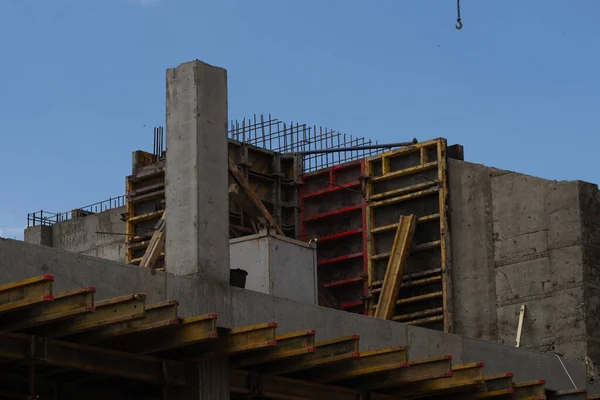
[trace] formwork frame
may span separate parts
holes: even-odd
[[[402,283],[403,293],[408,292],[403,288],[411,288],[417,294],[411,295],[401,294],[401,298],[397,300],[396,313],[392,319],[410,324],[428,326],[436,326],[447,332],[452,332],[450,265],[448,244],[449,232],[447,217],[448,184],[447,175],[447,144],[445,139],[440,138],[384,153],[365,160],[365,175],[367,249],[368,258],[367,283],[369,290],[369,314],[373,314],[385,270],[381,262],[387,260],[392,245],[384,236],[396,231],[398,218],[402,215],[416,214],[418,218],[415,236],[422,239],[414,244],[411,250],[412,263],[409,267]],[[387,214],[379,210],[392,205]],[[410,310],[405,310],[409,304]],[[436,304],[441,300],[441,305]]]
[[[367,256],[366,251],[367,233],[365,229],[366,215],[366,204],[361,179],[365,172],[365,159],[357,160],[299,176],[299,238],[304,241],[317,240],[318,253],[317,268],[324,284],[337,299],[344,310],[366,314],[365,297],[368,293],[367,276]],[[338,248],[326,249],[324,247],[336,247],[331,243],[338,244]],[[340,204],[340,195],[346,198]],[[351,218],[348,223],[343,221],[347,218]],[[349,267],[353,268],[351,272],[347,271]],[[322,278],[328,274],[329,278]]]

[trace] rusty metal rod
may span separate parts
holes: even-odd
[[[387,144],[383,144],[367,145],[350,147],[340,148],[334,148],[313,150],[294,152],[297,154],[305,155],[316,154],[330,153],[341,152],[354,151],[374,149],[381,149],[397,147],[404,147],[413,145],[418,143],[416,138],[409,142],[403,142]]]

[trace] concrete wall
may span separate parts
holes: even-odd
[[[38,226],[26,229],[24,236],[26,242],[49,245],[53,247],[102,258],[113,261],[125,261],[125,224],[121,219],[121,213],[125,213],[125,207],[120,207],[100,213],[72,219],[54,224],[48,227]],[[39,241],[41,229],[45,230],[46,236],[51,235],[49,239],[42,242]],[[107,232],[101,234],[95,232]]]
[[[598,215],[598,186],[578,181],[556,182],[464,162],[449,160],[450,208],[450,220],[452,236],[454,317],[456,334],[514,345],[521,304],[526,307],[521,346],[542,351],[551,348],[571,357],[583,359],[587,355],[593,355],[594,361],[600,362],[597,351],[588,352],[586,334],[590,334],[593,323],[585,318],[589,310],[600,310],[599,287],[587,281],[584,292],[584,268],[589,276],[600,276],[594,266],[600,252],[591,250],[600,248],[600,237],[597,233]],[[589,218],[592,208],[596,215],[594,224]],[[588,228],[584,237],[584,227],[587,223]]]
[[[263,293],[281,297],[308,304],[318,305],[316,244],[310,244],[282,236],[264,230],[257,234],[230,240],[230,267],[242,269],[248,273],[245,288]]]
[[[543,354],[406,325],[390,321],[375,319],[351,313],[313,306],[234,287],[196,277],[175,276],[167,273],[156,273],[143,269],[47,247],[0,238],[0,284],[43,274],[55,274],[55,292],[87,285],[97,286],[97,300],[138,292],[147,293],[149,303],[171,299],[179,300],[182,317],[214,312],[218,313],[221,326],[241,326],[270,321],[278,321],[280,333],[316,328],[318,341],[355,333],[361,334],[361,350],[365,350],[400,345],[408,345],[410,359],[447,354],[452,354],[454,364],[482,361],[486,363],[486,373],[514,372],[516,380],[547,379],[549,388],[566,389],[573,387],[559,362],[552,354]],[[565,365],[578,386],[598,391],[600,385],[588,383],[584,361],[564,359]]]

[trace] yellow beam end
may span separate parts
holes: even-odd
[[[143,318],[118,323],[102,327],[78,336],[78,341],[82,343],[95,343],[105,341],[114,338],[144,332],[151,330],[178,324],[181,323],[177,315],[179,302],[172,300],[146,306]]]
[[[14,282],[0,286],[0,313],[19,310],[26,307],[36,304],[53,301],[52,292],[52,287],[55,276],[46,274],[41,276],[36,277]]]
[[[3,315],[0,330],[5,331],[14,331],[26,329],[51,323],[89,313],[94,312],[94,299],[95,287],[84,287],[77,289],[71,290],[60,293],[54,297],[54,301],[39,303],[27,308]]]
[[[309,330],[276,336],[277,347],[271,347],[257,355],[245,355],[248,353],[242,353],[238,355],[233,355],[230,361],[231,368],[240,368],[268,364],[282,360],[293,362],[299,357],[316,351],[314,338],[315,334],[315,330]]]
[[[54,338],[70,336],[126,321],[130,321],[144,317],[145,303],[146,294],[133,294],[94,303],[96,308],[93,313],[86,314],[45,326],[41,327],[40,334],[46,337]]]

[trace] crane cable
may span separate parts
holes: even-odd
[[[460,0],[457,0],[457,23],[456,28],[457,30],[461,30],[463,27],[463,25],[461,21],[460,10]]]

